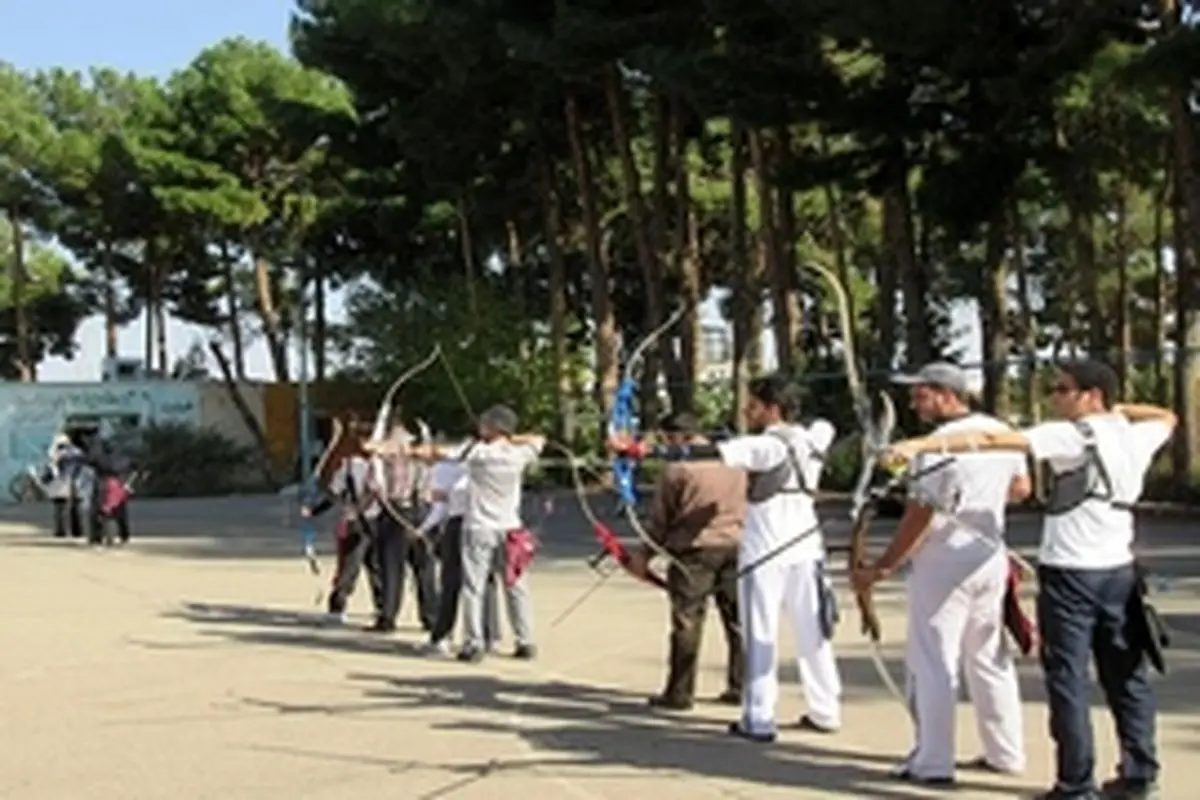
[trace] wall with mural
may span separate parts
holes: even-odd
[[[68,422],[101,421],[120,424],[144,425],[152,421],[196,425],[201,423],[197,385],[185,382],[146,381],[84,384],[34,384],[0,383],[0,486],[7,486],[13,478],[32,464],[39,465],[45,462],[52,437]]]

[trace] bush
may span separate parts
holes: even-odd
[[[196,497],[228,494],[247,488],[254,474],[250,468],[254,457],[252,448],[240,445],[218,431],[176,423],[152,424],[143,430],[138,452],[133,455],[137,468],[145,477],[137,487],[138,493],[145,496],[166,497]]]

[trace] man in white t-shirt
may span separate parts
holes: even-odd
[[[449,653],[449,639],[456,624],[463,581],[463,525],[469,486],[469,477],[465,464],[459,460],[442,460],[432,466],[430,481],[431,505],[419,528],[420,534],[427,536],[440,529],[440,533],[436,538],[436,549],[440,563],[440,603],[437,617],[430,631],[430,638],[427,648],[431,653],[444,655]],[[492,575],[485,593],[484,637],[486,650],[491,651],[499,637],[499,624],[495,575]]]
[[[992,452],[947,456],[931,453],[917,458],[912,470],[919,476],[910,488],[907,506],[890,545],[874,565],[855,571],[855,586],[863,590],[911,561],[911,570],[906,581],[908,621],[906,661],[910,702],[914,712],[916,746],[893,776],[920,784],[941,785],[954,783],[957,702],[960,668],[965,676],[984,753],[972,766],[997,772],[1020,773],[1025,765],[1019,686],[1015,666],[1004,636],[1003,605],[1008,582],[1009,562],[1005,540],[1006,503],[1024,500],[1031,492],[1025,455],[1015,452]],[[1009,427],[992,416],[972,412],[969,406],[969,384],[966,372],[951,363],[930,363],[914,374],[893,378],[895,383],[910,386],[912,405],[922,422],[936,424],[935,437],[962,431],[1011,431]]]
[[[827,451],[836,433],[830,422],[818,419],[806,427],[791,421],[799,405],[799,387],[780,374],[751,380],[743,413],[748,428],[758,433],[709,444],[648,449],[645,444],[611,438],[609,448],[637,457],[648,456],[692,460],[721,459],[726,465],[747,471],[747,508],[738,557],[739,567],[746,572],[739,579],[739,606],[745,646],[745,681],[741,720],[730,724],[729,733],[757,742],[769,743],[776,739],[776,707],[778,699],[778,634],[783,606],[787,604],[797,647],[800,674],[808,710],[799,721],[800,729],[829,734],[840,728],[842,687],[831,642],[836,611],[831,588],[824,572],[824,546],[815,511],[815,495]]]
[[[1156,453],[1169,440],[1177,417],[1167,409],[1146,405],[1113,405],[1119,385],[1113,369],[1097,361],[1062,364],[1056,371],[1050,400],[1059,419],[1019,432],[966,432],[905,441],[892,446],[890,458],[901,462],[921,453],[1009,450],[1027,453],[1048,464],[1055,480],[1048,501],[1039,560],[1038,620],[1042,641],[1042,661],[1049,704],[1051,734],[1056,744],[1056,786],[1039,796],[1043,800],[1102,797],[1135,800],[1157,797],[1156,708],[1137,622],[1130,613],[1140,599],[1132,546],[1134,538],[1133,506],[1143,491],[1144,477]],[[1093,660],[1110,709],[1115,719],[1121,754],[1118,775],[1097,791],[1093,775],[1095,756],[1090,717],[1090,665]]]
[[[465,640],[457,658],[462,661],[479,662],[484,656],[484,599],[490,575],[504,580],[507,556],[506,545],[509,534],[523,528],[520,511],[523,473],[537,458],[545,444],[545,437],[532,434],[516,434],[517,416],[509,407],[497,404],[479,416],[478,440],[456,454],[435,445],[411,445],[405,448],[407,455],[429,461],[457,458],[465,465],[468,476],[468,488],[463,530],[463,585],[461,599],[463,606]],[[509,618],[517,642],[513,657],[528,660],[536,657],[531,600],[528,589],[528,575],[522,572],[505,591]]]

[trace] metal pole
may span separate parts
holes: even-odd
[[[311,493],[314,477],[312,473],[312,412],[309,393],[308,358],[307,311],[305,299],[305,285],[302,285],[299,297],[299,314],[298,337],[300,346],[299,363],[298,394],[300,434],[300,457],[301,461],[300,486],[302,495]]]

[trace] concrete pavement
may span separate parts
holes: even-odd
[[[94,552],[75,542],[54,540],[36,526],[49,518],[48,506],[21,506],[0,511],[0,564],[3,568],[0,679],[0,800],[208,800],[335,800],[372,796],[409,799],[590,798],[706,800],[710,798],[911,798],[942,795],[887,781],[886,772],[910,747],[907,713],[875,676],[841,572],[836,579],[845,610],[837,644],[846,687],[845,727],[836,737],[818,737],[783,728],[779,743],[764,748],[728,738],[723,729],[737,711],[707,702],[688,714],[650,714],[643,698],[660,687],[666,646],[664,602],[657,593],[618,574],[560,626],[548,623],[594,580],[581,559],[595,548],[569,496],[563,495],[544,525],[545,553],[533,577],[542,658],[529,664],[498,655],[475,667],[420,655],[410,596],[401,631],[389,639],[326,625],[313,602],[326,581],[309,577],[299,553],[299,536],[278,497],[248,497],[203,501],[138,501],[133,511],[136,541],[128,549]],[[1171,578],[1160,605],[1180,632],[1168,677],[1158,682],[1163,707],[1161,740],[1167,798],[1200,797],[1200,690],[1200,546],[1186,521],[1147,522],[1147,556]],[[960,772],[959,797],[1013,797],[1048,784],[1050,751],[1036,665],[1022,667],[1030,768],[1021,779]],[[890,669],[900,679],[903,638],[902,595],[894,582],[879,592]],[[709,619],[701,687],[704,697],[720,692],[724,645],[715,619]],[[803,710],[794,664],[785,663],[780,720],[795,720]],[[1111,727],[1100,705],[1095,711],[1099,778],[1114,764]],[[960,756],[977,755],[973,721],[966,705],[960,708]],[[1035,539],[1034,519],[1014,524],[1015,540],[1028,548]],[[365,589],[352,600],[357,624],[368,622]],[[831,523],[830,540],[844,536],[844,525]]]

